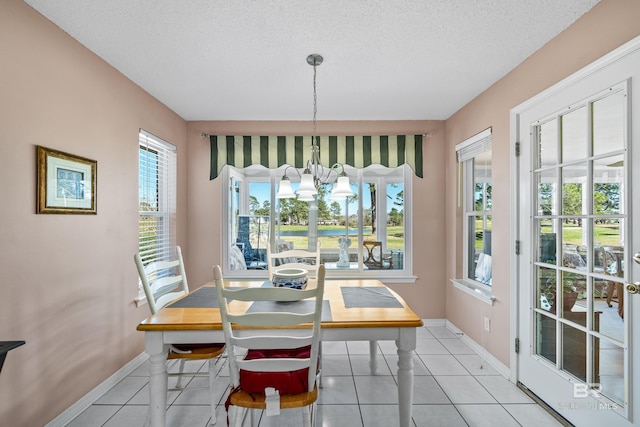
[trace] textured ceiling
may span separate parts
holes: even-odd
[[[595,5],[597,0],[197,0],[24,0],[30,5],[170,108],[186,120],[309,120],[312,116],[312,87],[313,69],[306,61],[307,54],[318,53],[324,56],[324,63],[317,68],[318,120],[404,120],[445,119],[506,74]]]

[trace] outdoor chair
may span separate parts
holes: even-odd
[[[295,249],[291,243],[281,242],[276,245],[277,251],[273,252],[269,244],[267,248],[267,261],[270,279],[272,279],[274,270],[285,268],[302,268],[308,270],[308,277],[316,277],[318,268],[320,265],[320,243],[318,240],[315,251],[311,251],[300,249]]]
[[[384,254],[382,251],[382,242],[378,241],[363,241],[363,249],[364,263],[368,268],[375,269],[393,269],[393,262],[391,254]]]

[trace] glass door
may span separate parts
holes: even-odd
[[[638,270],[633,261],[633,251],[640,251],[640,240],[633,230],[631,211],[640,198],[640,189],[631,187],[633,170],[629,166],[635,160],[629,147],[632,139],[631,79],[618,79],[616,84],[606,85],[607,76],[595,75],[557,92],[519,116],[519,137],[523,148],[519,160],[519,239],[523,249],[519,258],[518,338],[520,343],[517,359],[518,381],[575,425],[635,425],[632,409],[638,385],[630,356],[638,341],[633,341],[632,312],[639,301],[627,291],[627,284],[638,279]],[[637,70],[640,54],[626,64],[616,64],[619,73],[625,73],[631,65]]]

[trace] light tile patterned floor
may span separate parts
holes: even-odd
[[[447,426],[561,426],[556,420],[479,356],[456,335],[444,327],[425,327],[419,329],[414,366],[415,371],[413,421],[415,426]],[[378,367],[376,375],[371,375],[369,368],[369,346],[367,342],[328,342],[323,345],[323,384],[318,403],[317,426],[334,427],[388,427],[398,425],[398,413],[396,385],[397,356],[394,342],[379,342]],[[102,396],[67,426],[72,427],[136,427],[144,425],[148,400],[148,367],[145,363]],[[206,387],[206,376],[192,379],[183,391],[171,391],[168,396],[167,425],[173,427],[193,426],[207,427],[210,417],[207,390],[196,386]],[[218,377],[216,393],[220,403],[217,410],[218,426],[226,426],[226,414],[224,408],[229,376],[222,358],[218,366]],[[299,411],[289,410],[276,417],[256,416],[256,425],[277,427],[298,426],[302,423]],[[194,368],[206,370],[206,366],[201,363]]]

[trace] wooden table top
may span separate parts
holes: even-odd
[[[377,280],[326,280],[325,285],[324,299],[330,301],[331,311],[331,320],[322,322],[322,328],[356,328],[413,327],[419,327],[423,325],[422,320],[411,310],[403,299],[393,291]],[[137,327],[137,331],[216,330],[222,330],[219,308],[182,308],[166,307],[143,321]],[[369,307],[349,308],[345,307],[341,287],[378,287],[389,290],[394,297],[403,305],[399,308],[385,308]],[[232,287],[251,286],[263,286],[264,280],[258,281],[225,281],[226,286]],[[234,311],[247,310],[250,303],[236,301],[232,301],[229,305],[230,310]],[[314,281],[310,279],[308,286],[314,286]],[[212,281],[203,286],[215,286]]]

